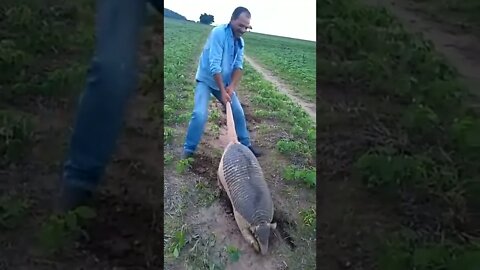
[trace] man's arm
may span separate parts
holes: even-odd
[[[212,76],[213,76],[216,83],[222,93],[225,89],[223,80],[222,75],[222,71],[221,64],[224,46],[223,41],[222,29],[214,29],[211,34],[211,41],[209,53],[209,57],[210,71]]]
[[[238,52],[234,65],[234,71],[232,75],[231,83],[227,90],[228,90],[230,95],[239,88],[238,87],[238,86],[243,74],[243,68],[244,50],[244,46],[243,39],[240,40],[241,44],[241,47]]]
[[[238,69],[235,69],[232,75],[232,80],[231,84],[230,84],[233,90],[236,90],[238,87],[238,85],[243,74],[243,70],[240,68],[236,68]],[[230,92],[229,94],[231,94]]]

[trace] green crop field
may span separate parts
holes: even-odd
[[[160,63],[162,40],[162,17],[151,16],[145,29],[140,53],[141,79],[130,104],[123,132],[118,141],[118,147],[107,169],[105,177],[92,204],[63,215],[57,214],[53,211],[59,192],[60,175],[77,107],[79,95],[85,86],[86,76],[94,45],[95,1],[90,0],[72,1],[59,0],[39,1],[7,1],[0,3],[0,146],[0,269],[112,269],[132,266],[141,269],[152,267],[160,270],[161,252],[163,235],[159,234],[161,225],[156,219],[163,214],[161,198],[162,190],[162,168],[157,165],[161,158],[161,120],[149,118],[148,111],[160,106],[160,93],[163,77]]]
[[[245,38],[245,42],[249,44],[246,50],[246,54],[255,58],[261,64],[265,65],[276,76],[289,85],[294,92],[294,94],[307,101],[315,103],[316,97],[316,87],[315,83],[316,77],[316,53],[315,49],[316,43],[310,41],[291,39],[254,33],[249,33]]]
[[[479,237],[480,183],[478,165],[480,161],[480,123],[477,112],[465,105],[473,99],[460,81],[457,72],[434,50],[434,46],[418,35],[407,34],[402,25],[384,9],[368,7],[357,0],[317,1],[317,23],[319,48],[317,53],[318,83],[321,113],[317,115],[319,134],[319,178],[326,181],[318,218],[329,227],[318,231],[326,240],[321,245],[320,258],[334,269],[339,269],[334,258],[341,258],[341,265],[357,269],[475,269],[480,263]],[[341,238],[343,245],[336,244]]]
[[[315,157],[315,125],[304,111],[276,89],[249,65],[245,64],[244,75],[238,91],[245,112],[253,143],[265,153],[259,159],[273,196],[276,212],[275,218],[280,229],[277,236],[272,236],[272,246],[266,259],[257,254],[244,241],[232,216],[228,214],[228,203],[225,196],[220,193],[216,184],[216,173],[222,152],[222,135],[226,131],[225,115],[213,97],[209,111],[209,120],[197,152],[192,160],[179,160],[186,130],[193,106],[194,77],[200,52],[211,28],[200,24],[169,19],[165,19],[164,75],[165,81],[164,129],[165,143],[165,253],[166,267],[183,266],[189,269],[223,269],[228,265],[244,266],[252,264],[267,269],[281,269],[287,265],[289,269],[315,269],[315,192],[316,182]],[[310,49],[292,42],[289,49],[303,51],[305,55],[313,55],[313,45]],[[277,62],[270,54],[271,64],[265,63],[264,67],[274,69]],[[255,42],[246,41],[246,51],[255,49]],[[314,70],[305,68],[306,78],[313,78]],[[271,44],[282,43],[284,39],[272,39]],[[279,77],[288,75],[279,72]],[[312,85],[302,84],[311,89]],[[286,237],[287,242],[279,238]]]

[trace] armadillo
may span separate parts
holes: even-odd
[[[221,158],[217,174],[218,178],[218,184],[221,189],[225,190],[231,202],[235,219],[241,233],[244,238],[255,250],[263,255],[267,254],[269,243],[270,231],[276,228],[276,223],[272,223],[274,208],[272,198],[261,167],[258,160],[248,147],[242,144],[238,141],[232,113],[231,105],[228,101],[226,105],[227,125],[227,131],[229,142],[225,148]]]

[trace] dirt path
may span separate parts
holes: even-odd
[[[470,89],[474,95],[480,96],[480,40],[476,37],[470,34],[463,33],[459,30],[452,27],[429,20],[418,11],[418,7],[412,1],[406,0],[366,0],[365,2],[371,4],[376,4],[385,7],[399,19],[410,32],[416,33],[421,32],[425,37],[433,42],[437,50],[446,57],[449,62],[458,70],[464,82]]]
[[[313,121],[317,120],[316,119],[316,104],[312,103],[302,100],[294,95],[295,91],[291,90],[289,86],[281,80],[275,76],[269,71],[264,68],[254,60],[250,57],[244,56],[245,60],[258,72],[262,74],[265,79],[266,80],[274,84],[278,90],[287,95],[293,101],[299,105],[309,114]]]

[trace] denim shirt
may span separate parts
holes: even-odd
[[[221,72],[223,81],[226,87],[231,83],[232,76],[234,69],[243,69],[244,40],[240,37],[239,39],[235,39],[231,28],[229,24],[223,24],[213,28],[201,53],[196,74],[196,80],[204,82],[212,88],[216,90],[220,90],[214,78],[214,74]]]

